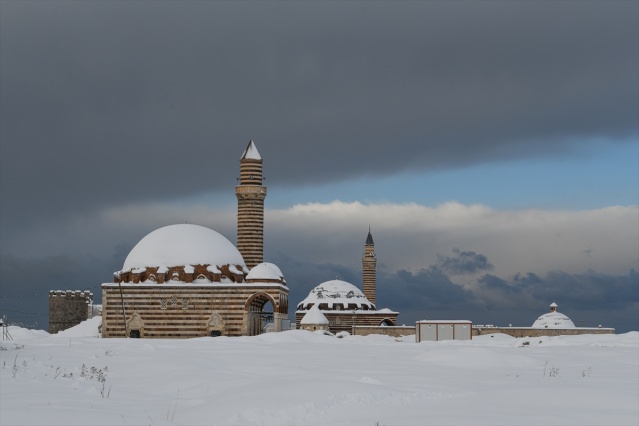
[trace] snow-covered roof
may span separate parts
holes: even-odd
[[[261,279],[282,280],[283,276],[280,270],[275,264],[269,263],[264,262],[257,265],[251,269],[249,273],[246,277],[247,280],[252,279],[252,280]]]
[[[558,306],[554,301],[550,306],[550,312],[545,314],[541,316],[533,323],[532,328],[557,328],[561,329],[568,328],[575,328],[575,324],[565,315],[557,311]]]
[[[248,145],[241,158],[243,159],[247,159],[260,160],[262,159],[253,141],[254,140],[251,140]]]
[[[560,329],[571,328],[575,328],[575,324],[565,315],[557,311],[547,313],[541,316],[533,323],[532,328],[555,328]]]
[[[301,320],[300,324],[306,325],[311,324],[315,325],[318,324],[329,324],[329,320],[326,317],[321,311],[316,304],[307,312]]]
[[[302,310],[307,309],[311,306],[322,303],[326,303],[329,310],[335,309],[339,304],[346,310],[350,304],[354,304],[359,308],[365,305],[371,310],[375,310],[375,306],[369,301],[359,288],[347,282],[339,280],[333,280],[322,283],[314,288],[305,299],[298,304],[298,310]]]
[[[146,235],[131,251],[124,262],[123,270],[137,267],[174,266],[206,264],[215,265],[225,265],[230,264],[244,267],[245,263],[237,248],[225,237],[213,230],[205,227],[191,224],[177,224],[160,228]]]

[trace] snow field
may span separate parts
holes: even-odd
[[[348,336],[341,339],[300,330],[249,337],[229,338],[225,337],[182,340],[106,339],[79,336],[92,335],[99,319],[55,335],[11,327],[14,340],[0,343],[0,425],[297,425],[536,425],[637,425],[639,421],[639,332],[616,335],[590,335],[516,339],[505,335],[481,336],[470,341],[414,343],[414,336],[397,339],[385,336]]]

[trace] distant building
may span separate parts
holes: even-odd
[[[464,320],[423,320],[416,322],[416,329],[415,334],[417,343],[424,341],[462,340],[472,340],[472,322]]]
[[[558,305],[553,302],[550,306],[550,312],[544,314],[537,318],[531,327],[501,327],[477,325],[473,326],[473,336],[500,333],[507,334],[515,337],[529,337],[548,336],[569,335],[592,334],[615,334],[615,328],[591,327],[576,327],[572,320],[565,315],[557,311]]]
[[[558,305],[553,302],[550,306],[550,312],[542,315],[533,323],[532,328],[541,328],[564,329],[570,329],[575,328],[575,324],[565,315],[557,312]]]
[[[71,290],[62,291],[60,290],[53,290],[49,292],[49,307],[48,330],[49,334],[54,334],[72,327],[90,318],[93,299],[93,293],[89,291]]]
[[[297,328],[301,328],[302,319],[315,307],[329,320],[329,331],[336,333],[342,331],[352,332],[354,326],[396,326],[398,313],[386,308],[378,310],[375,305],[376,295],[376,258],[373,239],[369,229],[364,247],[363,266],[363,292],[353,284],[337,279],[324,282],[312,289],[308,296],[297,305],[296,316]]]

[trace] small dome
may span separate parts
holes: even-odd
[[[264,262],[266,263],[261,263],[252,268],[246,277],[247,280],[276,280],[283,281],[283,276],[279,268],[274,264]]]
[[[317,305],[314,305],[304,316],[301,320],[299,324],[306,325],[328,325],[329,321],[326,317],[320,310]]]
[[[359,288],[347,282],[339,280],[331,280],[323,283],[315,287],[304,300],[298,304],[298,310],[304,310],[317,304],[327,304],[329,310],[335,309],[339,306],[344,309],[349,309],[349,305],[355,304],[358,309],[365,307],[371,310],[375,310],[375,306],[369,301]]]
[[[541,316],[533,323],[532,328],[552,328],[556,329],[575,328],[575,324],[565,315],[557,311],[558,305],[553,302],[550,306],[550,312],[545,314]]]
[[[205,227],[191,224],[177,224],[160,228],[146,235],[131,251],[124,262],[123,270],[139,267],[148,267],[163,266],[170,267],[188,265],[234,265],[245,266],[244,260],[235,246],[225,237],[213,230]]]

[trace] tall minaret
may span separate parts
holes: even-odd
[[[235,189],[238,202],[237,246],[248,268],[252,268],[263,261],[263,235],[264,213],[264,200],[267,194],[267,188],[262,185],[262,159],[252,139],[243,154],[240,161],[240,183]]]
[[[366,297],[371,303],[376,304],[376,265],[377,261],[374,249],[374,242],[369,228],[368,235],[365,244],[365,252],[362,260],[363,268],[363,292]]]

